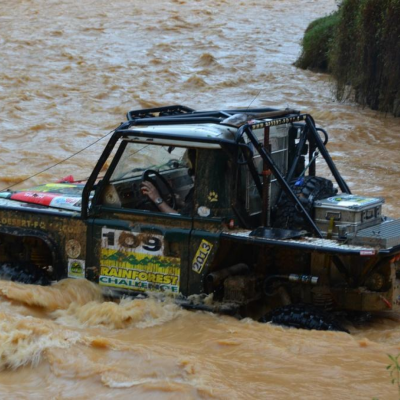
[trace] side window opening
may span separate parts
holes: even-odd
[[[163,212],[190,214],[192,207],[188,207],[188,196],[194,184],[192,177],[194,169],[193,162],[193,156],[195,150],[182,147],[164,146],[131,142],[128,142],[106,185],[101,197],[101,204],[108,206],[126,209],[133,209]],[[149,187],[154,187],[157,192],[157,198],[152,200],[149,195],[145,194]],[[159,197],[171,209],[158,205],[156,201]],[[144,180],[152,185],[146,184],[147,188],[143,184]]]
[[[278,167],[282,175],[286,175],[288,168],[288,129],[277,129],[271,128],[270,135],[270,149],[272,158],[274,162]],[[244,200],[245,209],[250,216],[253,216],[260,213],[262,209],[262,200],[253,178],[246,163],[242,165],[241,181],[242,193],[245,193]],[[272,174],[269,197],[270,196],[271,207],[277,202],[280,192],[280,187],[275,177]],[[252,159],[253,163],[262,183],[263,160],[261,156],[255,151]],[[259,140],[262,140],[262,132],[257,132],[258,134]]]

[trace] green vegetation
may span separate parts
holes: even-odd
[[[400,397],[400,365],[399,360],[400,354],[399,354],[395,357],[391,355],[388,354],[388,358],[389,357],[391,361],[389,365],[385,368],[390,372],[391,382],[391,383],[397,385],[399,394],[399,399]]]
[[[301,55],[295,64],[298,67],[304,69],[308,69],[316,71],[327,71],[329,64],[329,54],[335,34],[336,28],[339,22],[339,13],[337,12],[327,16],[313,21],[308,27],[306,31],[302,42],[303,50]]]
[[[337,96],[340,100],[351,94],[360,104],[369,106],[373,109],[391,113],[400,117],[400,0],[343,0],[337,12],[312,22],[307,29],[302,42],[303,51],[295,66],[302,68],[322,71],[331,73],[337,81]]]

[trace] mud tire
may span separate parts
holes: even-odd
[[[27,262],[22,262],[18,263],[5,263],[0,266],[0,279],[9,280],[13,282],[18,282],[28,284],[33,284],[45,286],[50,285],[51,281],[45,272],[37,268],[34,264]]]
[[[274,310],[264,321],[270,321],[274,324],[297,328],[300,329],[327,331],[336,331],[349,333],[337,320],[334,316],[314,306],[306,304],[291,304]]]
[[[320,177],[306,176],[299,185],[296,180],[291,182],[290,186],[301,203],[308,213],[312,216],[313,206],[315,201],[330,197],[336,195],[337,191],[330,180]],[[287,194],[283,192],[279,201],[275,208],[273,219],[273,226],[277,228],[300,230],[308,229],[308,224],[297,204],[295,204]]]

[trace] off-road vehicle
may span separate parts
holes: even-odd
[[[63,182],[44,185],[21,191],[3,191],[0,195],[0,260],[3,275],[16,280],[32,280],[42,284],[68,277],[88,279],[115,293],[135,295],[155,291],[170,294],[184,307],[252,317],[258,319],[267,315],[273,322],[318,329],[338,329],[332,316],[336,311],[359,312],[394,310],[399,305],[400,221],[381,215],[383,199],[353,195],[337,169],[326,147],[329,135],[317,126],[311,116],[295,110],[259,109],[207,111],[199,112],[184,106],[171,106],[128,112],[127,119],[113,133],[88,180],[81,184],[70,177]],[[142,181],[151,181],[161,197],[154,202],[143,194]],[[317,175],[316,165],[329,173],[330,180]],[[173,212],[160,212],[160,204],[165,202]]]

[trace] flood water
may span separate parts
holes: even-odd
[[[171,104],[182,104],[198,110],[238,107],[293,107],[312,114],[318,124],[330,133],[329,151],[354,193],[386,197],[385,214],[399,218],[400,134],[399,119],[359,107],[350,101],[343,103],[336,102],[330,76],[295,69],[292,64],[299,54],[301,37],[309,22],[334,10],[335,0],[191,0],[149,1],[127,0],[0,0],[0,156],[1,162],[0,189],[14,185],[41,171],[45,171],[16,187],[28,187],[72,174],[76,178],[87,178],[107,139],[103,140],[52,169],[48,169],[97,141],[123,121],[128,110]],[[377,319],[367,325],[350,327],[352,334],[295,330],[198,312],[187,312],[169,302],[161,303],[153,298],[137,301],[125,300],[118,304],[105,301],[98,288],[84,281],[67,280],[50,287],[37,287],[0,281],[0,398],[103,399],[320,399],[397,399],[398,393],[385,368],[389,361],[387,355],[400,353],[400,317]]]

